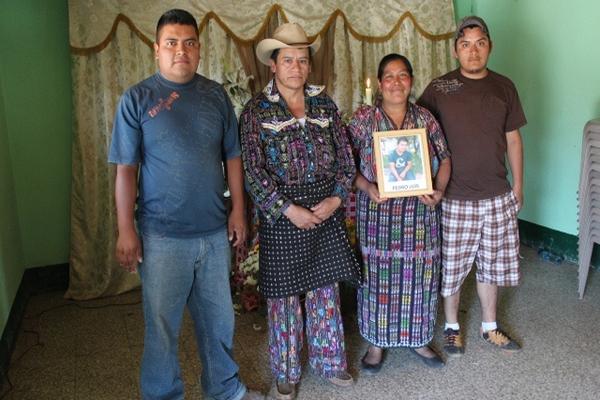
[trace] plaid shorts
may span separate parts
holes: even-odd
[[[486,200],[459,200],[443,199],[442,204],[442,275],[441,296],[447,297],[457,292],[470,271],[475,260],[477,266],[476,277],[478,282],[494,284],[501,286],[517,286],[520,280],[519,261],[519,237],[517,220],[518,202],[514,193],[510,192]]]

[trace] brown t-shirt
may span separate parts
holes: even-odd
[[[507,78],[492,71],[483,79],[470,79],[463,76],[458,69],[433,80],[424,91],[417,103],[431,111],[441,124],[447,139],[449,149],[452,155],[452,175],[446,191],[446,198],[465,200],[481,200],[497,196],[510,191],[505,160],[507,146],[506,133],[520,128],[527,122],[514,84]]]

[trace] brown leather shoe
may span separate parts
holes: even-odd
[[[273,386],[269,394],[269,398],[277,400],[294,400],[296,397],[296,393],[295,384],[287,382],[283,382],[277,381]]]
[[[343,387],[348,387],[353,385],[354,381],[353,377],[346,371],[339,371],[332,377],[326,379],[331,383],[336,386]]]

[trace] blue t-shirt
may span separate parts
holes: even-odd
[[[396,171],[400,174],[407,166],[407,164],[413,160],[412,154],[408,151],[404,151],[400,156],[395,149],[388,157],[389,162],[395,164]],[[415,179],[414,173],[411,168],[405,175],[404,180],[411,180]],[[393,180],[395,181],[395,176],[392,175]]]
[[[189,83],[181,84],[170,82],[157,73],[129,89],[123,94],[117,109],[113,129],[112,141],[108,159],[110,163],[132,165],[140,164],[139,187],[136,216],[141,233],[172,237],[192,237],[210,234],[226,225],[227,219],[223,195],[224,187],[223,161],[240,156],[237,121],[230,100],[221,85],[197,74]]]

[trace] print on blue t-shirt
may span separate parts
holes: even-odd
[[[408,163],[413,160],[413,156],[409,151],[405,151],[399,155],[395,149],[388,157],[388,161],[395,164],[396,171],[400,174],[406,167]],[[415,178],[414,172],[410,168],[405,175],[404,180],[414,180]],[[396,177],[392,174],[390,174],[390,181],[395,183]]]
[[[147,79],[128,89],[120,100],[114,121],[112,141],[109,154],[109,162],[117,164],[140,165],[139,182],[136,217],[140,231],[145,234],[175,237],[193,237],[212,233],[226,225],[226,210],[223,195],[224,189],[223,162],[240,155],[237,121],[230,101],[221,85],[197,74],[189,83],[179,84],[168,81],[157,73]]]

